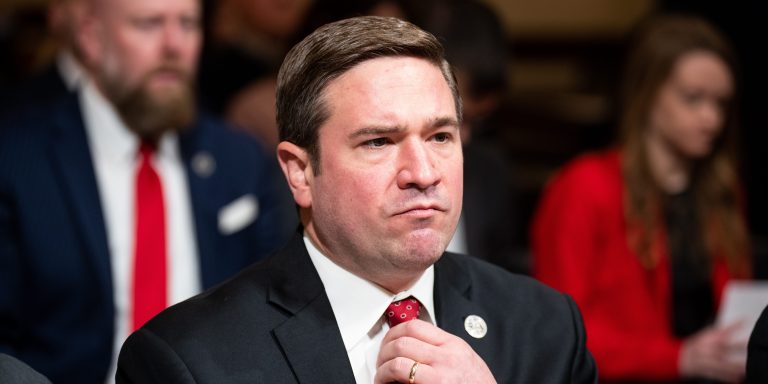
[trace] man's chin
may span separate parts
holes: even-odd
[[[161,81],[151,82],[146,85],[142,93],[151,100],[151,103],[160,106],[167,104],[174,104],[179,102],[183,102],[190,97],[191,90],[189,86],[181,82]]]
[[[187,87],[173,87],[173,89],[154,89],[150,87],[145,87],[140,94],[135,95],[133,99],[118,108],[129,127],[140,136],[149,139],[157,139],[166,132],[184,130],[193,122],[196,113],[193,94]]]
[[[418,255],[420,259],[436,259],[440,257],[447,247],[450,238],[440,231],[430,228],[425,228],[410,232],[405,240],[405,248],[407,253],[413,255]]]

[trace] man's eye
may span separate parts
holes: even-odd
[[[145,30],[149,30],[154,29],[162,25],[162,20],[158,18],[147,18],[143,19],[136,19],[132,22],[138,29]]]
[[[184,17],[186,18],[182,18],[181,23],[183,29],[191,31],[197,30],[200,28],[200,24],[199,19],[190,17]]]
[[[434,136],[434,140],[437,142],[442,143],[450,141],[451,137],[452,136],[448,133],[442,132],[435,135]]]
[[[388,143],[388,139],[386,138],[377,138],[366,141],[364,144],[371,148],[379,148],[384,146]]]

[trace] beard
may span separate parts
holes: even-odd
[[[129,129],[145,140],[156,142],[164,134],[170,132],[180,132],[188,128],[192,123],[196,115],[194,83],[190,75],[185,71],[174,66],[165,65],[152,70],[145,75],[133,86],[122,81],[119,74],[112,76],[102,73],[102,82],[106,94]],[[149,85],[151,78],[158,75],[171,75],[179,78],[176,86],[165,89],[151,89]]]

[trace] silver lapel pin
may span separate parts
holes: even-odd
[[[468,315],[464,322],[465,329],[469,335],[475,338],[479,339],[484,337],[487,333],[487,325],[484,319],[479,316],[475,315]]]

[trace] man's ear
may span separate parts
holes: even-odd
[[[82,12],[75,26],[75,34],[74,39],[85,65],[87,68],[92,69],[101,59],[104,50],[102,37],[104,32],[102,21],[98,18],[93,9],[96,5],[92,4],[88,4],[83,6]]]
[[[292,192],[295,201],[301,208],[310,208],[312,203],[311,188],[311,184],[313,176],[313,171],[306,150],[292,143],[285,141],[281,141],[277,147],[277,155],[278,161]]]

